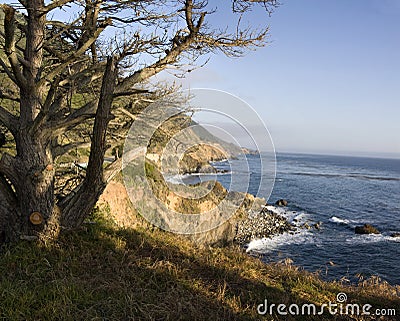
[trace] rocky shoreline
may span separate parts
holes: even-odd
[[[322,227],[323,223],[322,221],[316,222],[308,219],[304,221],[298,218],[294,218],[290,220],[286,217],[286,213],[290,215],[291,211],[287,209],[288,202],[283,199],[278,199],[274,205],[264,205],[261,211],[250,213],[247,218],[241,220],[236,223],[236,231],[233,242],[242,246],[245,246],[254,240],[268,238],[287,233],[292,235],[300,233],[301,230],[309,230],[314,229],[319,231]],[[354,226],[354,233],[357,235],[367,235],[371,234],[378,235],[382,234],[378,229],[370,224],[364,224],[363,226]],[[392,232],[389,236],[393,238],[400,238],[400,232]],[[284,211],[278,211],[278,207],[282,207]]]
[[[255,239],[262,238],[270,237],[288,232],[293,232],[296,230],[296,226],[288,222],[286,218],[264,207],[261,211],[262,212],[250,214],[248,218],[242,221],[237,224],[236,237],[235,235],[234,241],[239,244],[243,245]]]
[[[314,229],[319,231],[321,229],[323,222],[317,222],[307,219],[304,221],[300,218],[294,218],[290,220],[286,215],[294,212],[287,209],[288,202],[284,199],[280,199],[275,202],[275,205],[265,204],[259,212],[253,212],[248,215],[248,217],[237,222],[236,227],[236,233],[233,239],[234,243],[244,246],[254,240],[268,238],[287,233],[291,235],[298,234],[302,230],[309,230]],[[279,211],[278,208],[283,208],[283,211]]]

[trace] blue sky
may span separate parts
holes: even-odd
[[[400,1],[394,0],[285,0],[270,18],[260,12],[256,12],[249,18],[254,26],[267,22],[271,28],[270,44],[239,59],[228,58],[215,54],[204,68],[194,71],[183,81],[184,87],[203,87],[225,90],[242,98],[258,112],[269,128],[277,151],[394,157],[400,157]]]
[[[240,97],[254,108],[267,125],[277,151],[394,157],[400,157],[400,0],[281,0],[282,4],[269,18],[262,10],[254,11],[242,21],[254,26],[269,25],[271,29],[269,45],[238,59],[227,58],[221,54],[211,56],[211,60],[206,66],[190,73],[185,80],[173,79],[182,82],[184,88],[208,88],[224,90]],[[210,1],[211,6],[219,5],[217,14],[210,17],[210,25],[232,25],[232,16],[227,12],[228,6],[222,5],[222,1]],[[165,74],[158,78],[165,79]]]

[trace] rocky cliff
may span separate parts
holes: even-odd
[[[164,162],[164,169],[169,167],[176,171],[178,165],[179,167],[178,173],[183,174],[188,173],[213,172],[213,168],[208,163],[225,159],[235,158],[239,155],[248,151],[236,145],[225,141],[211,134],[207,129],[192,121],[190,117],[186,115],[179,115],[165,121],[154,133],[147,149],[147,157],[154,162],[160,167],[162,162]]]
[[[175,185],[173,189],[166,183],[154,163],[148,162],[146,166],[147,182],[139,179],[135,183],[127,193],[120,177],[108,185],[99,202],[99,206],[108,208],[111,216],[120,226],[135,226],[139,219],[142,225],[143,221],[139,214],[159,227],[172,232],[183,226],[176,226],[181,223],[170,213],[173,211],[188,216],[198,214],[199,219],[194,221],[188,221],[185,227],[186,237],[198,245],[225,245],[233,242],[237,234],[238,224],[247,220],[250,211],[256,213],[260,211],[265,203],[264,199],[256,198],[250,194],[238,192],[228,192],[219,182],[205,182],[196,186],[198,192],[205,195],[194,199],[192,195],[185,195],[185,186]],[[152,190],[150,191],[143,186],[148,182]],[[128,193],[134,201],[134,205],[129,201]]]
[[[209,162],[231,158],[248,151],[219,139],[200,126],[194,124],[186,115],[181,115],[170,119],[154,132],[147,150],[145,165],[145,175],[138,174],[138,166],[132,165],[129,175],[128,193],[123,192],[122,179],[112,183],[108,186],[101,199],[102,206],[108,206],[115,220],[121,225],[130,226],[135,223],[135,218],[140,214],[153,224],[165,230],[185,235],[197,245],[222,245],[232,243],[237,236],[238,227],[243,225],[249,218],[249,213],[256,214],[260,212],[265,203],[264,199],[256,198],[250,194],[238,192],[229,192],[218,182],[210,181],[190,186],[168,182],[164,178],[171,170],[171,174],[206,173],[216,172]],[[129,204],[128,194],[135,205]],[[240,239],[244,239],[242,227]]]

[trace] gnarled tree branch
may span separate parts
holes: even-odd
[[[5,14],[4,17],[4,50],[7,56],[15,79],[17,83],[20,87],[26,86],[26,80],[22,73],[22,71],[19,65],[19,61],[17,56],[15,47],[16,43],[15,36],[16,25],[15,14],[15,9],[12,7],[7,5],[3,5],[3,10]]]
[[[56,120],[45,123],[44,129],[53,137],[59,136],[63,131],[72,129],[73,128],[86,120],[94,117],[95,115],[97,104],[97,100],[92,100],[84,106],[78,109],[66,118],[63,120]]]
[[[110,23],[110,21],[106,21],[103,27],[101,27],[97,28],[93,35],[83,44],[80,47],[77,51],[73,53],[67,58],[65,62],[62,63],[51,71],[45,77],[41,79],[40,84],[44,84],[46,82],[51,81],[57,76],[61,73],[70,65],[76,62],[76,60],[81,60],[84,54],[91,46],[97,39],[104,30]]]
[[[186,50],[188,50],[192,44],[196,42],[196,37],[199,33],[199,31],[204,21],[205,13],[202,13],[194,28],[194,26],[192,19],[192,14],[193,6],[191,5],[191,1],[186,1],[185,12],[190,26],[188,26],[190,31],[186,36],[181,36],[179,32],[175,35],[171,49],[166,52],[165,56],[154,63],[135,72],[131,75],[123,80],[118,86],[117,93],[129,90],[133,85],[143,81],[168,68],[172,64],[176,63],[181,54]]]
[[[60,8],[65,5],[69,3],[71,3],[75,1],[76,0],[58,0],[54,1],[53,1],[44,8],[44,12],[47,13],[55,9]]]
[[[65,154],[77,148],[89,148],[91,145],[91,143],[87,142],[73,142],[75,143],[71,143],[61,146],[57,146],[53,148],[53,158],[56,158]]]
[[[66,228],[74,228],[80,225],[93,208],[104,189],[106,185],[103,174],[104,155],[107,148],[106,143],[106,137],[107,129],[111,114],[111,110],[118,71],[113,58],[108,58],[107,65],[104,75],[100,96],[93,129],[93,135],[88,165],[85,179],[78,188],[79,192],[75,194],[71,193],[60,205],[63,210],[63,220],[62,225]]]
[[[5,126],[14,134],[17,129],[18,123],[18,118],[12,114],[7,110],[4,108],[0,106],[0,123],[1,123]]]

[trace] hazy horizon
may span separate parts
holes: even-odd
[[[255,11],[242,22],[257,25],[267,21],[271,28],[270,44],[239,59],[232,59],[219,55],[212,55],[209,63],[205,67],[192,71],[184,80],[176,80],[185,88],[211,88],[226,91],[240,97],[253,107],[266,124],[271,134],[276,150],[300,153],[323,154],[393,158],[400,158],[400,61],[397,56],[400,51],[400,3],[393,0],[376,1],[368,0],[355,0],[351,2],[340,0],[334,2],[312,0],[308,1],[286,1],[268,18],[262,11]],[[211,19],[218,20],[220,24],[229,24],[229,15],[220,14]],[[161,78],[176,79],[164,74]]]
[[[336,152],[326,151],[328,152],[320,151],[313,152],[311,151],[295,151],[281,150],[277,150],[276,153],[279,154],[286,154],[309,155],[315,155],[328,156],[351,157],[369,158],[388,159],[393,159],[400,160],[400,154],[393,153],[395,154],[387,153],[386,154],[376,153],[375,154],[372,152],[368,153],[360,152],[355,152],[351,154],[347,152],[339,152],[341,151]]]

